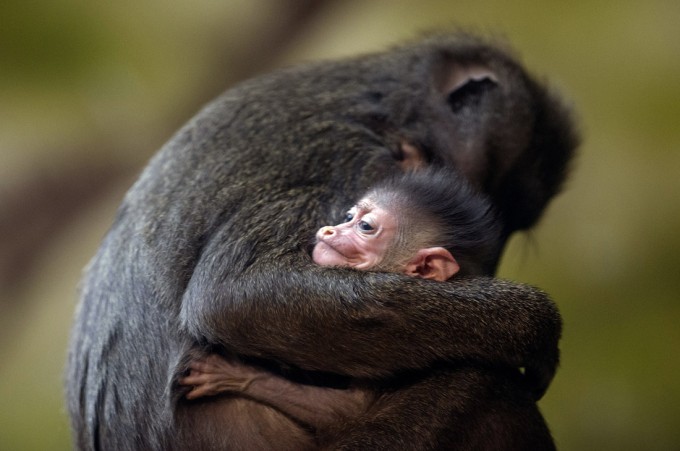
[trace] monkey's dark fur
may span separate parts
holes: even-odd
[[[230,449],[312,449],[318,446],[311,431],[265,405],[241,398],[215,397],[188,403],[176,382],[190,358],[209,348],[267,361],[300,373],[322,371],[389,386],[371,416],[343,425],[331,449],[432,449],[451,446],[463,449],[551,449],[552,441],[533,400],[546,389],[556,369],[561,321],[555,306],[544,294],[530,287],[484,277],[436,283],[396,275],[314,266],[309,255],[309,237],[321,224],[336,223],[353,200],[378,178],[421,163],[460,171],[475,187],[489,196],[501,215],[503,230],[497,253],[511,232],[532,226],[561,185],[576,141],[566,109],[503,51],[468,35],[436,36],[382,54],[292,68],[251,80],[226,92],[181,129],[154,158],[127,195],[109,232],[87,270],[71,339],[67,390],[75,443],[79,449],[143,450]],[[437,397],[437,385],[466,382],[458,398]],[[526,378],[515,370],[526,367]]]

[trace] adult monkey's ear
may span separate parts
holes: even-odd
[[[479,106],[482,98],[498,87],[498,81],[496,75],[489,69],[481,65],[475,64],[466,65],[452,64],[449,67],[444,79],[439,80],[439,89],[446,96],[448,105],[454,113],[459,112],[467,106]]]

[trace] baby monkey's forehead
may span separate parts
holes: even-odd
[[[371,211],[381,206],[371,199],[367,197],[365,197],[358,201],[356,205],[352,208],[355,208],[361,211]]]

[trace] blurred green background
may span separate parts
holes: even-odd
[[[680,3],[673,0],[568,2],[427,1],[163,0],[101,2],[4,0],[0,4],[0,400],[0,450],[69,449],[71,445],[62,394],[64,358],[80,272],[97,247],[125,190],[152,153],[205,102],[238,80],[266,70],[306,60],[335,57],[380,49],[426,30],[459,25],[507,36],[532,71],[551,80],[578,110],[584,141],[572,178],[534,233],[513,238],[499,275],[543,287],[558,303],[565,319],[562,366],[547,396],[539,403],[561,450],[672,450],[680,446],[680,176]]]

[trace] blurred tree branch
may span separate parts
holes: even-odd
[[[50,174],[35,173],[0,193],[0,289],[5,295],[2,299],[11,299],[11,294],[22,288],[40,256],[58,235],[83,211],[98,201],[114,186],[126,177],[130,177],[139,169],[108,156],[108,161],[93,166],[91,162],[76,162],[76,167],[71,166]],[[267,29],[250,29],[250,39],[236,48],[229,48],[233,41],[222,36],[215,36],[214,60],[211,64],[213,76],[192,97],[192,104],[179,108],[176,115],[180,124],[192,115],[198,107],[221,92],[230,85],[253,75],[269,67],[278,54],[282,54],[319,14],[337,0],[285,0],[277,3],[277,16]],[[86,155],[88,149],[106,149],[106,143],[80,143],[81,149],[74,149],[75,155]],[[155,149],[139,149],[140,154],[147,155]],[[118,155],[117,149],[112,149],[104,155]]]

